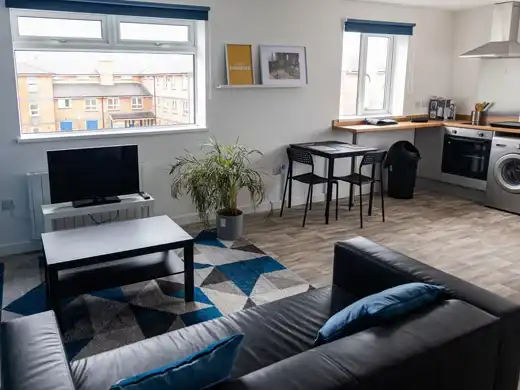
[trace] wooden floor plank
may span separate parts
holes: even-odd
[[[309,213],[306,227],[302,229],[303,207],[287,209],[281,219],[276,214],[259,213],[246,216],[245,233],[247,239],[297,273],[316,287],[331,284],[333,248],[334,242],[358,236],[362,236],[384,245],[520,303],[520,216],[487,208],[474,202],[429,191],[421,191],[411,200],[386,199],[386,223],[382,223],[378,198],[375,204],[374,216],[370,217],[365,216],[365,229],[359,229],[359,210],[358,205],[349,213],[346,201],[342,201],[339,221],[332,218],[329,226],[324,224],[324,204],[316,204]],[[364,205],[365,212],[369,209]]]

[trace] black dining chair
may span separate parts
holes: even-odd
[[[291,206],[292,194],[292,186],[288,183],[293,180],[299,182],[309,185],[303,222],[303,228],[305,226],[308,209],[312,210],[312,203],[313,189],[314,185],[327,183],[327,178],[322,177],[314,173],[314,161],[311,153],[306,151],[295,148],[287,148],[287,153],[289,161],[289,167],[285,185],[280,214],[282,218],[288,186],[290,187],[289,194],[289,207]],[[311,172],[293,176],[293,167],[295,162],[311,166]],[[338,208],[339,194],[338,181],[334,180],[332,183],[336,185],[336,221],[338,218]]]
[[[381,198],[382,216],[383,222],[385,222],[384,193],[383,162],[385,161],[387,153],[386,151],[372,151],[374,152],[369,152],[364,155],[359,168],[359,173],[355,173],[342,177],[335,177],[335,179],[349,183],[350,186],[355,185],[359,186],[360,190],[360,224],[363,229],[363,217],[362,186],[364,185],[371,184],[368,216],[372,216],[372,210],[374,194],[374,184],[379,182],[381,187]],[[362,174],[362,169],[366,166],[371,166],[372,168],[370,177]],[[349,212],[352,208],[353,204],[353,199],[349,199]],[[376,176],[376,169],[379,166],[380,173],[379,180]]]

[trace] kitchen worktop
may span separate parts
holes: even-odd
[[[404,121],[398,121],[398,124],[393,125],[381,126],[361,124],[344,125],[340,122],[333,124],[333,130],[338,131],[343,131],[357,134],[362,133],[382,132],[389,131],[408,130],[446,126],[474,129],[478,130],[499,131],[520,134],[520,130],[513,129],[497,128],[485,125],[477,126],[466,124],[469,121],[459,120],[442,121],[432,120],[423,123],[419,122],[412,122],[408,120]]]

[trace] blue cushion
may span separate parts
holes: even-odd
[[[111,387],[112,390],[199,390],[229,379],[231,371],[237,356],[240,345],[244,337],[244,334],[238,334],[219,341],[184,359],[156,369],[120,381]]]
[[[355,302],[330,318],[319,331],[315,344],[320,345],[358,332],[371,327],[379,325],[388,320],[394,319],[433,302],[439,298],[445,291],[444,287],[421,283],[410,283],[391,288],[386,290],[366,297]]]

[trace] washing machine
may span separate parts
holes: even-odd
[[[490,162],[488,172],[486,196],[486,205],[498,209],[515,213],[520,214],[520,135],[509,133],[495,133],[493,140],[491,151]]]

